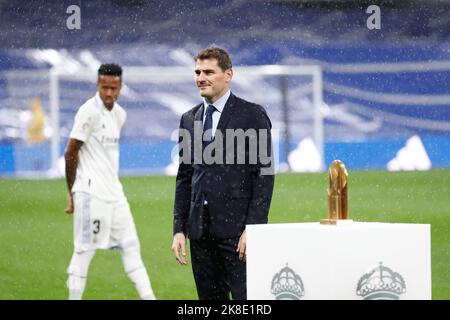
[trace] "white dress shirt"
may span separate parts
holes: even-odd
[[[212,104],[216,109],[216,110],[212,115],[212,137],[214,137],[220,118],[226,103],[231,93],[229,89],[225,94]],[[205,99],[203,99],[204,103],[203,121],[203,125],[204,125],[206,112],[207,107],[211,104],[207,103]]]

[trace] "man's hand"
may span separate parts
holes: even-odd
[[[74,210],[73,197],[71,193],[69,191],[67,195],[67,199],[68,203],[67,206],[64,211],[68,214],[73,214]]]
[[[239,258],[241,261],[245,261],[246,259],[246,230],[244,230],[240,237],[236,252],[239,252]]]
[[[175,233],[172,246],[172,250],[174,254],[177,261],[182,265],[187,265],[187,261],[185,260],[186,254],[186,238],[184,234],[185,233]],[[181,250],[181,255],[180,252],[180,248]]]

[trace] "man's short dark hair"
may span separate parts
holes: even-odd
[[[98,76],[105,75],[116,76],[120,77],[121,80],[122,78],[122,69],[120,65],[112,63],[108,64],[103,64],[99,67],[98,72]]]
[[[218,66],[224,71],[232,68],[232,64],[231,59],[228,52],[224,49],[219,47],[209,47],[202,50],[194,57],[194,61],[200,60],[211,59],[216,59],[218,62]]]

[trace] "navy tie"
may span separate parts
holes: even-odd
[[[205,119],[203,129],[204,136],[203,142],[203,146],[205,147],[211,143],[213,138],[212,135],[212,116],[214,112],[216,109],[213,105],[209,105],[206,110]],[[209,131],[209,132],[206,131],[210,130]]]

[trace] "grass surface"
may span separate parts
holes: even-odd
[[[65,181],[61,180],[0,180],[0,288],[0,299],[67,299],[66,270],[72,254],[72,217],[63,213],[66,203]],[[432,285],[433,299],[450,299],[450,170],[435,170],[426,172],[405,172],[401,173],[377,172],[349,172],[349,212],[352,219],[359,221],[422,223],[431,224],[432,250]],[[151,278],[153,289],[159,299],[197,299],[191,266],[183,267],[176,262],[170,249],[172,240],[172,212],[175,182],[175,177],[125,177],[121,179],[133,213],[141,242],[143,259]],[[269,217],[270,223],[318,221],[326,216],[327,208],[326,200],[327,174],[281,174],[276,176],[276,184]],[[84,299],[138,299],[135,289],[124,273],[118,252],[98,251],[91,265]]]

